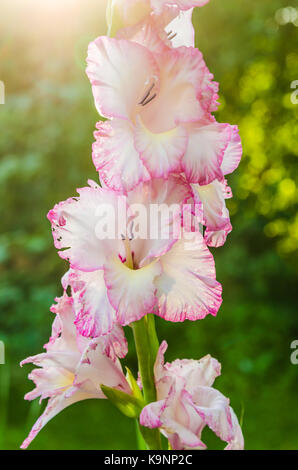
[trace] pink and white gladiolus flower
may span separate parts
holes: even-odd
[[[46,409],[34,425],[29,435],[22,444],[23,449],[27,448],[32,441],[44,426],[54,417],[64,409],[72,404],[82,400],[97,398],[103,399],[105,397],[99,386],[104,385],[124,391],[130,395],[131,391],[122,370],[118,357],[125,357],[127,350],[127,344],[122,328],[117,325],[110,335],[92,340],[83,337],[78,334],[74,325],[73,299],[64,294],[51,309],[56,315],[52,329],[52,335],[47,345],[45,345],[46,352],[26,359],[20,365],[31,363],[39,367],[30,373],[29,377],[35,384],[36,388],[25,396],[25,400],[32,400],[40,396],[40,400],[49,399]]]
[[[150,23],[163,28],[169,24],[174,19],[186,15],[191,20],[192,11],[194,7],[202,7],[210,1],[208,0],[171,0],[167,1],[163,0],[108,0],[106,17],[107,17],[108,32],[109,36],[113,36],[122,31],[129,28],[139,29],[145,25]],[[188,19],[188,24],[190,27],[190,22]],[[194,29],[191,24],[192,31]]]
[[[215,247],[221,246],[225,243],[227,236],[232,231],[232,226],[230,221],[229,212],[226,206],[225,200],[232,197],[232,192],[225,179],[215,180],[207,185],[192,185],[194,192],[194,198],[198,207],[201,206],[200,215],[197,214],[200,221],[206,228],[204,235],[205,240],[208,246]],[[223,160],[221,164],[221,170],[224,176],[233,172],[238,166],[240,162],[242,154],[242,147],[237,126],[234,126],[232,130],[232,138],[224,154]]]
[[[208,355],[198,361],[194,360],[176,360],[171,363],[164,364],[164,355],[168,344],[164,341],[161,345],[158,353],[154,369],[157,397],[157,401],[146,406],[141,413],[140,420],[141,425],[151,428],[160,428],[162,433],[168,438],[173,450],[205,449],[206,445],[202,441],[202,432],[206,425],[222,440],[228,443],[225,450],[242,450],[244,446],[243,435],[237,417],[229,404],[229,400],[217,390],[212,387],[215,379],[221,374],[221,367],[217,360]]]
[[[101,37],[89,45],[87,74],[91,82],[96,106],[100,114],[110,120],[104,123],[97,123],[98,130],[95,134],[96,140],[93,146],[93,160],[101,178],[107,186],[114,190],[125,192],[131,190],[141,181],[146,181],[152,178],[166,178],[172,173],[184,173],[189,182],[204,185],[224,177],[221,167],[226,152],[233,136],[233,126],[217,123],[210,113],[218,108],[217,97],[218,85],[212,81],[213,77],[208,70],[200,52],[192,47],[161,48],[159,42],[152,41],[158,50],[152,50],[136,42],[123,39],[118,40],[111,38]],[[150,45],[150,34],[147,40]]]
[[[216,281],[214,261],[200,232],[184,233],[183,229],[177,232],[181,224],[181,213],[183,204],[192,194],[190,186],[180,177],[172,176],[166,181],[156,179],[147,183],[142,183],[126,196],[121,196],[121,200],[127,209],[129,223],[122,225],[121,236],[103,238],[97,233],[100,213],[104,211],[109,219],[107,224],[114,227],[120,197],[109,189],[94,185],[78,190],[80,197],[60,203],[49,213],[48,217],[52,224],[55,245],[59,250],[60,256],[70,262],[71,270],[63,280],[64,288],[69,285],[73,288],[74,305],[76,312],[76,323],[81,335],[96,336],[109,333],[115,324],[126,325],[138,320],[148,313],[154,313],[169,321],[180,322],[186,319],[193,321],[204,318],[207,314],[216,315],[221,303],[221,285]],[[146,218],[153,206],[158,207],[174,208],[166,216],[158,229],[158,213],[154,218],[148,217],[147,229],[143,237],[139,236],[140,225],[137,212],[143,207]]]

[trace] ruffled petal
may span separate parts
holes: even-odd
[[[161,273],[161,267],[159,262],[155,261],[148,265],[140,269],[134,270],[130,269],[117,258],[113,258],[104,268],[104,274],[105,280],[108,290],[108,296],[111,304],[115,308],[118,322],[124,326],[138,320],[148,313],[152,311],[155,306],[156,302],[154,279]]]
[[[125,358],[128,352],[128,343],[125,336],[123,328],[119,324],[115,324],[111,332],[107,335],[101,337],[102,346],[104,354],[117,363],[117,358]]]
[[[233,433],[233,437],[232,439],[226,447],[225,450],[243,450],[244,448],[244,439],[240,425],[237,417],[235,413],[231,407],[230,406],[230,410],[232,419]]]
[[[216,377],[220,375],[221,367],[217,360],[208,355],[198,361],[192,360],[177,360],[171,363],[165,363],[164,356],[168,344],[163,341],[157,354],[154,369],[154,375],[158,401],[147,405],[143,410],[140,417],[141,424],[150,428],[157,428],[168,438],[173,450],[203,449],[207,447],[201,440],[202,431],[206,425],[221,439],[228,443],[227,450],[243,449],[244,443],[241,429],[235,414],[229,404],[229,400],[218,391],[211,387]]]
[[[152,82],[156,82],[158,74],[158,69],[153,57],[149,50],[137,43],[125,40],[118,40],[106,37],[100,37],[89,45],[87,63],[88,63],[87,74],[91,82],[96,106],[100,114],[105,117],[110,117],[128,119],[132,114],[136,105],[142,100],[142,97]]]
[[[163,133],[153,133],[145,127],[140,118],[137,121],[135,132],[135,145],[144,164],[152,177],[158,178],[160,177],[167,178],[170,172],[178,172],[180,168],[180,161],[187,147],[187,134],[184,128],[180,127],[176,127]]]
[[[241,160],[242,154],[242,149],[241,138],[240,138],[238,126],[232,126],[232,133],[230,141],[226,150],[224,154],[222,163],[221,168],[224,175],[230,174],[238,167]]]
[[[172,386],[166,399],[151,403],[144,408],[140,416],[140,421],[141,425],[151,428],[161,428],[161,432],[168,438],[173,450],[200,449],[205,449],[206,447],[201,441],[199,433],[197,435],[190,421],[189,410],[186,409],[182,400],[181,394],[176,390],[175,386]]]
[[[170,443],[173,450],[206,450],[206,445],[202,442],[200,438],[191,428],[186,425],[182,425],[174,419],[163,416],[163,426],[167,429],[166,433]],[[180,404],[183,405],[183,403]]]
[[[115,357],[109,357],[106,355],[107,347],[106,337],[100,337],[91,341],[83,354],[80,362],[78,366],[74,384],[93,395],[96,390],[102,399],[104,397],[99,385],[103,385],[120,390],[126,393],[130,394],[131,392],[130,388],[123,373],[120,361]],[[110,338],[110,346],[112,346],[112,342],[114,338]]]
[[[50,311],[55,314],[55,318],[53,322],[51,336],[48,343],[44,347],[47,351],[47,352],[68,350],[77,351],[76,332],[74,324],[74,320],[73,299],[65,293],[59,298],[55,298],[55,303],[51,306]]]
[[[205,63],[202,69],[202,75],[203,75],[199,97],[201,104],[207,115],[217,111],[220,103],[218,102],[219,97],[218,93],[219,89],[219,83],[214,81],[214,77],[207,67]]]
[[[182,168],[188,180],[192,183],[198,183],[201,185],[207,185],[217,178],[219,180],[223,178],[223,174],[221,168],[222,160],[230,139],[231,129],[228,124],[220,124],[215,122],[210,124],[204,125],[196,124],[188,127],[189,135],[188,147],[182,161]]]
[[[166,404],[166,400],[162,400],[160,401],[154,402],[144,407],[141,413],[140,418],[140,424],[151,429],[158,428],[162,426],[162,422],[161,417],[162,413],[167,405]]]
[[[241,440],[242,433],[237,419],[234,413],[232,414],[228,399],[218,391],[216,389],[207,387],[197,387],[195,391],[190,395],[187,391],[183,391],[183,396],[186,402],[193,407],[205,424],[222,440],[230,444],[230,450],[232,450],[233,446],[243,448],[243,436]]]
[[[173,48],[184,46],[189,47],[195,47],[195,34],[194,27],[192,21],[192,17],[193,9],[189,9],[188,11],[182,11],[169,23],[167,27],[168,35],[170,39]]]
[[[75,324],[79,333],[83,336],[93,338],[110,333],[116,321],[116,314],[107,297],[107,291],[104,280],[103,271],[101,270],[87,273],[82,271],[73,270],[69,270],[63,279],[63,286],[65,289],[70,285],[72,289],[72,296],[74,300],[75,320]]]
[[[178,379],[182,379],[184,388],[190,391],[199,385],[211,387],[213,385],[214,381],[221,373],[221,365],[217,360],[208,355],[199,360],[185,359],[182,360],[178,359],[171,363],[165,363],[164,356],[168,346],[166,341],[163,341],[160,346],[157,355],[154,367],[154,373],[158,399],[165,398],[168,394],[170,389],[169,385],[171,385]]]
[[[185,236],[174,245],[172,249],[161,258],[163,273],[155,282],[158,289],[157,294],[159,301],[159,315],[169,321],[180,322],[186,319],[195,321],[203,318],[208,314],[216,315],[218,311],[222,301],[221,295],[222,291],[221,285],[216,281],[214,261],[212,256],[207,248],[203,238],[200,233],[190,233],[191,239],[187,240]]]
[[[93,150],[92,154],[93,162],[100,177],[104,182],[106,186],[116,191],[126,192],[133,189],[139,182],[149,180],[150,176],[142,161],[138,152],[134,144],[134,131],[133,127],[128,121],[118,120],[103,123],[99,122],[97,125],[98,131],[94,133],[96,140],[93,145]]]
[[[208,355],[198,361],[192,360],[177,360],[171,363],[165,363],[164,355],[168,345],[164,340],[159,349],[155,363],[154,370],[155,383],[157,392],[157,401],[146,406],[140,416],[140,423],[150,428],[158,428],[168,438],[173,450],[203,449],[207,447],[201,440],[202,431],[206,425],[221,439],[228,443],[227,450],[243,449],[244,443],[241,429],[236,416],[229,404],[229,400],[218,391],[211,387],[216,377],[220,375],[221,367],[217,360]]]
[[[121,253],[121,244],[114,232],[116,229],[117,213],[122,210],[119,204],[121,198],[115,193],[102,188],[86,187],[78,190],[80,198],[71,198],[58,204],[49,212],[48,217],[52,225],[55,247],[60,250],[59,253],[60,257],[69,261],[72,268],[86,271],[94,271],[102,268],[106,258],[111,253]],[[112,230],[112,233],[101,233],[101,223],[104,218],[103,226]]]
[[[230,221],[229,212],[226,206],[225,199],[230,198],[232,194],[230,189],[227,185],[225,181],[219,181],[215,180],[211,184],[203,186],[195,185],[194,190],[198,195],[203,207],[203,223],[206,227],[204,237],[208,246],[217,247],[221,246],[225,243],[227,236],[232,231],[232,226]]]
[[[186,359],[180,360],[178,359],[171,363],[166,365],[164,371],[164,375],[180,377],[184,379],[185,383],[185,388],[190,391],[199,385],[211,387],[213,385],[214,381],[221,373],[221,367],[220,363],[209,355],[208,355],[199,360]]]

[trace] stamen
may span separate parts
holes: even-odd
[[[132,241],[134,238],[133,232],[134,226],[134,220],[132,220],[130,226],[130,232],[129,241]]]
[[[142,106],[145,106],[153,100],[157,95],[156,92],[151,98],[146,101],[142,103]]]
[[[151,92],[155,86],[155,83],[154,83],[150,86],[149,90],[148,90],[143,98],[139,103],[140,105],[144,105],[144,103],[148,98],[149,97]]]
[[[129,239],[126,239],[124,243],[125,247],[126,257],[126,264],[130,269],[134,269],[133,257],[132,256],[131,250],[130,243]]]
[[[131,248],[130,243],[133,239],[134,238],[133,233],[134,224],[134,220],[132,220],[130,224],[130,230],[129,228],[130,234],[128,235],[127,233],[126,237],[122,232],[121,234],[121,238],[124,243],[125,251],[125,263],[130,269],[134,269],[133,253],[131,252]]]
[[[177,33],[173,33],[172,35],[168,35],[168,39],[170,40],[174,39],[177,35]]]

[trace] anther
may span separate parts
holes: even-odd
[[[146,106],[148,104],[157,96],[156,92],[153,96],[146,101],[142,103],[142,106]]]
[[[148,90],[143,98],[139,103],[139,105],[143,105],[143,107],[146,103],[146,99],[147,101],[149,97],[151,92],[155,86],[155,83],[153,83]]]
[[[173,33],[172,35],[168,35],[168,39],[170,40],[174,39],[177,35],[177,33]]]
[[[132,220],[130,226],[130,230],[129,241],[132,241],[134,238],[133,230],[134,228],[134,220]]]

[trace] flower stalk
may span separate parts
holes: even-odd
[[[157,400],[154,376],[154,364],[159,346],[155,327],[155,323],[153,315],[147,315],[132,325],[138,361],[138,365],[142,382],[144,399],[145,403],[148,404]],[[140,430],[147,445],[150,450],[159,450],[162,448],[161,443],[161,437],[158,429],[151,429],[140,426]]]

